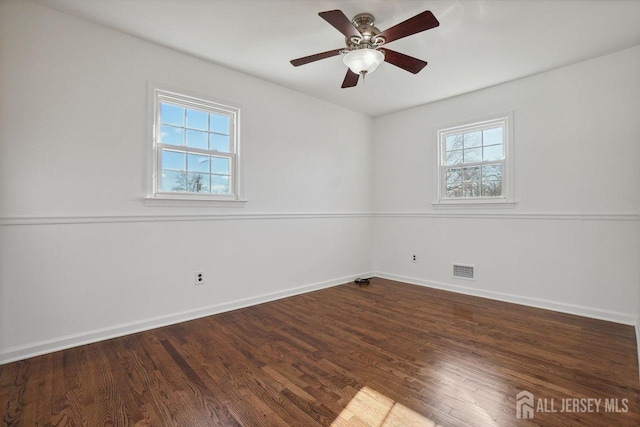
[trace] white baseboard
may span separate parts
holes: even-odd
[[[288,289],[280,291],[203,307],[142,320],[55,338],[6,349],[0,352],[0,365],[40,355],[122,336],[195,319],[251,306],[339,285],[352,281],[358,277],[371,277],[374,273],[367,272],[357,275],[347,276],[331,280]]]
[[[640,318],[639,316],[636,320],[635,328],[636,338],[636,344],[638,355],[639,375],[639,381],[640,379]]]
[[[380,272],[374,272],[374,276],[387,279],[443,290],[501,301],[566,313],[576,315],[628,325],[636,326],[636,335],[638,335],[638,316],[630,314],[559,302],[492,291],[483,290],[457,285],[421,279],[388,273]]]

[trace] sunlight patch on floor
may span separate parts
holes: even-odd
[[[355,395],[344,409],[338,416],[331,425],[338,427],[350,427],[354,426],[365,427],[391,427],[395,426],[410,427],[414,426],[429,427],[436,427],[437,425],[426,417],[416,412],[378,392],[366,386]]]

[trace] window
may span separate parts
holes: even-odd
[[[239,109],[199,98],[150,86],[153,97],[153,124],[150,190],[147,199],[219,201],[240,201],[239,164]]]
[[[512,166],[512,113],[490,119],[438,130],[438,204],[509,203],[513,201]]]

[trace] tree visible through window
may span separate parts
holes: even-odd
[[[505,178],[508,166],[507,157],[509,150],[509,116],[505,116],[496,119],[444,129],[438,132],[439,146],[439,192],[441,201],[452,200],[464,201],[469,200],[487,199],[497,201],[507,199],[506,183]]]

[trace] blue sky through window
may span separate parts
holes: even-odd
[[[161,103],[161,115],[163,124],[171,124],[177,126],[184,127],[184,122],[185,108],[176,106],[169,104],[165,103]]]

